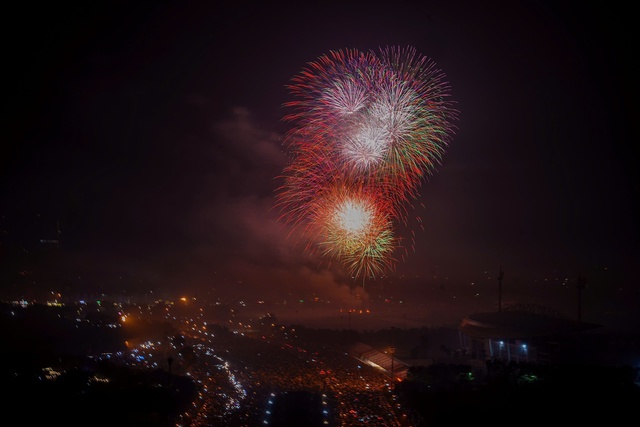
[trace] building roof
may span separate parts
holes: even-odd
[[[566,335],[581,331],[602,327],[600,325],[572,320],[539,306],[518,306],[502,311],[471,314],[462,320],[459,329],[462,334],[476,338],[512,339]]]
[[[349,354],[364,362],[371,364],[371,363],[387,371],[392,371],[396,378],[405,378],[408,369],[408,365],[400,360],[385,353],[381,352],[366,344],[358,342],[349,347]]]

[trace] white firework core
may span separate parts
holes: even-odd
[[[359,169],[366,169],[383,161],[389,148],[389,138],[388,133],[384,127],[377,125],[369,119],[351,136],[345,139],[343,147],[343,154],[346,158],[348,163],[352,164]]]
[[[325,103],[335,112],[340,116],[346,116],[357,112],[365,107],[367,99],[366,89],[360,84],[349,79],[335,81],[322,95],[321,100]]]
[[[364,233],[370,225],[372,218],[372,214],[371,209],[364,204],[353,201],[346,201],[339,206],[338,205],[335,215],[336,222],[343,230],[352,235],[358,235]]]

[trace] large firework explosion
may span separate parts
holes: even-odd
[[[284,184],[277,190],[278,205],[286,222],[302,228],[308,250],[340,263],[352,277],[363,279],[378,276],[394,268],[396,261],[394,254],[401,246],[401,238],[394,233],[397,223],[406,224],[407,208],[418,195],[419,188],[426,176],[435,172],[452,137],[457,116],[444,74],[427,58],[417,54],[414,48],[387,47],[365,53],[354,49],[339,50],[320,57],[292,79],[289,89],[295,100],[285,104],[292,112],[283,118],[294,125],[285,138],[294,159],[283,171]]]

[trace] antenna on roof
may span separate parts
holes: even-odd
[[[504,273],[501,266],[500,266],[498,278],[499,287],[498,304],[498,312],[501,312],[502,308],[502,282],[504,275]]]

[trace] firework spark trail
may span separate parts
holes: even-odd
[[[445,77],[428,58],[421,56],[412,48],[387,47],[378,53],[370,52],[365,53],[352,49],[333,51],[319,58],[292,79],[289,89],[295,100],[284,104],[294,110],[283,118],[295,125],[285,138],[294,159],[283,171],[284,184],[278,189],[278,205],[283,211],[281,219],[303,229],[308,248],[332,260],[337,260],[356,278],[377,276],[395,267],[394,251],[401,247],[393,225],[399,222],[406,223],[407,207],[417,198],[420,185],[440,164],[454,132],[453,122],[457,119]]]

